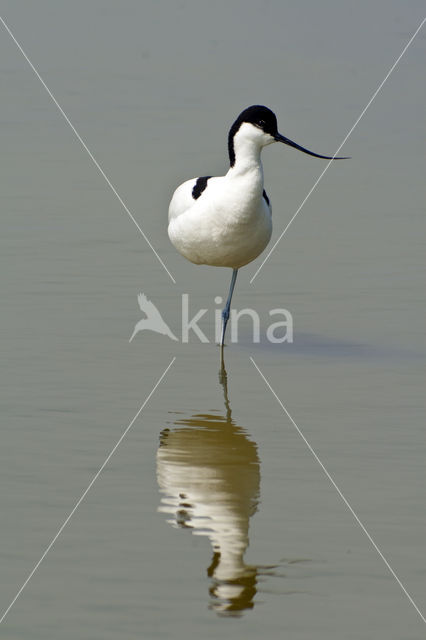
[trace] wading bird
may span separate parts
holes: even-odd
[[[264,188],[261,148],[275,142],[281,142],[312,156],[330,160],[340,158],[316,154],[278,133],[276,115],[265,106],[253,105],[242,111],[231,127],[228,136],[228,148],[230,167],[226,175],[219,177],[203,176],[186,181],[177,188],[170,203],[168,233],[170,240],[177,250],[192,263],[232,268],[232,277],[227,301],[222,313],[222,328],[220,345],[223,349],[226,328],[230,312],[231,301],[238,270],[258,257],[268,244],[272,233],[271,205]]]

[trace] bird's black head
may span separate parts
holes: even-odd
[[[231,127],[228,137],[228,149],[231,168],[235,163],[234,137],[243,123],[250,123],[270,136],[263,144],[268,144],[271,142],[281,142],[296,149],[314,157],[332,160],[335,159],[347,159],[343,157],[319,155],[301,146],[282,135],[278,132],[276,115],[268,108],[261,105],[253,105],[242,111]]]
[[[278,133],[277,124],[277,119],[274,113],[266,107],[261,105],[253,105],[244,110],[238,117],[234,124],[247,122],[252,124],[273,136],[274,136]]]
[[[231,127],[228,137],[228,148],[231,167],[235,162],[235,154],[233,140],[235,135],[243,123],[250,123],[274,137],[278,134],[277,123],[277,119],[274,113],[266,107],[261,105],[253,105],[242,111]]]

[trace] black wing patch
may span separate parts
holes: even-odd
[[[270,206],[270,201],[268,196],[267,195],[265,190],[263,190],[263,197],[265,200],[268,206]]]
[[[202,177],[199,177],[196,182],[195,186],[193,187],[192,194],[193,199],[195,200],[199,198],[204,190],[206,189],[208,180],[212,177],[210,176],[206,176]]]

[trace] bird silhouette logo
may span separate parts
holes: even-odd
[[[137,333],[144,330],[150,330],[167,336],[173,340],[178,342],[178,338],[173,333],[162,317],[155,305],[141,292],[138,296],[138,301],[140,309],[146,316],[146,318],[142,318],[135,326],[133,333],[128,341],[131,342]]]

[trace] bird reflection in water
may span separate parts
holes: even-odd
[[[157,458],[157,477],[162,496],[159,511],[174,516],[169,521],[173,526],[190,529],[194,535],[207,535],[213,548],[213,556],[207,573],[211,580],[209,591],[211,598],[210,607],[222,615],[239,616],[244,610],[253,608],[259,572],[267,572],[268,568],[247,565],[244,561],[244,555],[249,544],[249,519],[257,510],[260,486],[260,466],[256,443],[249,439],[244,429],[233,421],[228,395],[226,370],[223,364],[219,376],[223,391],[226,411],[221,413],[194,414],[190,417],[176,420],[172,429],[164,429],[161,434]]]

